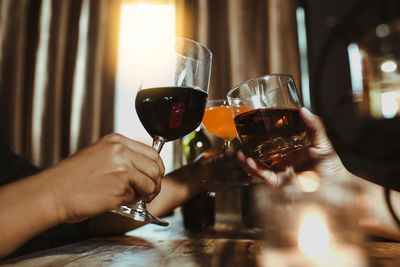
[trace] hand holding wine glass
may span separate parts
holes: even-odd
[[[166,42],[160,49],[141,83],[139,90],[136,97],[135,105],[137,113],[141,122],[146,130],[153,137],[153,148],[160,152],[165,142],[174,140],[180,138],[194,130],[200,125],[204,112],[208,91],[211,68],[211,63],[212,55],[209,49],[199,43],[189,39],[177,37]],[[144,201],[142,199],[132,207],[123,206],[116,212],[140,221],[158,224],[166,227],[168,223],[153,216],[147,212]]]
[[[308,147],[310,141],[306,126],[300,116],[299,112],[301,104],[293,79],[290,75],[282,74],[274,74],[261,77],[247,81],[229,91],[227,97],[231,106],[237,132],[245,153],[247,157],[251,157],[259,164],[267,169],[284,172],[287,178],[293,178],[295,175],[292,163],[289,159],[297,151],[302,150]]]

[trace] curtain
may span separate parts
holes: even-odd
[[[55,163],[113,130],[114,92],[119,24],[119,15],[122,0],[0,0],[0,138],[12,145],[16,152],[25,156],[40,167],[46,167]],[[232,87],[245,80],[270,73],[283,72],[293,74],[299,87],[299,63],[295,15],[296,0],[175,0],[177,25],[177,34],[194,39],[208,46],[213,51],[213,66],[208,99],[223,98]]]
[[[116,0],[0,0],[0,138],[12,145],[16,152],[25,156],[38,166],[46,167],[55,163],[113,130],[113,106],[120,5],[122,1]]]
[[[296,10],[297,0],[177,0],[178,5],[177,18],[177,33],[196,40],[208,46],[213,53],[213,59],[212,74],[209,92],[209,99],[224,98],[231,88],[246,80],[271,73],[288,73],[293,75],[299,90],[300,90],[300,68],[297,35]]]

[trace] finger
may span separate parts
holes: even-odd
[[[119,205],[127,205],[132,203],[136,201],[137,195],[134,189],[135,188],[129,187],[125,190],[124,197],[122,201]]]
[[[255,160],[251,158],[247,158],[246,160],[247,166],[251,169],[250,174],[261,178],[267,185],[271,186],[276,187],[280,186],[282,178],[273,171],[262,167],[261,168],[259,164],[257,164]]]
[[[161,182],[157,188],[156,188],[155,192],[147,196],[145,200],[148,204],[150,202],[160,193],[161,189]]]
[[[311,132],[315,132],[317,131],[317,127],[316,122],[315,115],[312,113],[306,108],[302,107],[301,109],[300,107],[300,114],[303,120],[308,128]]]
[[[261,178],[267,185],[275,187],[280,185],[279,184],[280,178],[278,177],[276,173],[271,170],[264,168],[260,167],[253,158],[246,158],[243,152],[239,150],[237,153],[237,157],[240,164],[245,171],[249,174]]]
[[[157,187],[161,182],[161,178],[163,174],[163,169],[160,169],[160,166],[155,162],[150,160],[146,157],[141,154],[136,153],[131,151],[130,156],[131,165],[146,176],[153,180]]]
[[[236,153],[238,161],[244,165],[246,165],[246,157],[243,151],[239,150]]]
[[[254,171],[247,165],[246,161],[246,157],[244,153],[240,150],[239,151],[238,150],[236,154],[237,156],[238,162],[240,166],[243,170],[244,171],[247,173],[251,174]]]
[[[303,107],[300,111],[304,121],[310,130],[311,136],[311,146],[308,150],[308,155],[312,158],[318,158],[325,155],[328,155],[334,152],[332,145],[326,133],[322,120],[318,116],[314,115]]]
[[[300,113],[302,117],[302,118],[311,134],[311,135],[313,139],[316,144],[320,144],[324,142],[328,139],[326,135],[325,128],[321,119],[317,116],[312,113],[307,109],[303,107],[300,109]]]
[[[137,141],[131,139],[120,134],[114,134],[110,135],[109,140],[116,142],[118,142],[124,145],[130,149],[130,150],[143,155],[144,156],[157,163],[161,172],[161,176],[163,175],[165,171],[165,167],[163,163],[161,158],[155,149],[147,145]]]
[[[143,196],[147,196],[154,193],[156,189],[156,185],[154,181],[147,176],[145,175],[141,172],[134,168],[131,171],[129,178],[129,182],[133,189],[139,194]]]

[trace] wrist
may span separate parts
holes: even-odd
[[[44,215],[51,223],[55,225],[67,222],[66,210],[63,204],[62,197],[59,189],[63,187],[57,184],[58,177],[52,173],[52,169],[48,170],[43,172],[39,174],[37,178],[39,187],[41,185],[43,189],[41,195],[42,202]]]

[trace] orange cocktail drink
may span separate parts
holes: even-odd
[[[218,106],[216,107],[210,107],[206,108],[204,116],[202,121],[207,130],[213,134],[221,138],[229,140],[233,140],[237,135],[232,113],[229,106]]]
[[[216,100],[208,100],[202,122],[206,129],[214,135],[224,139],[224,147],[225,149],[230,146],[230,141],[237,137],[237,133],[231,109],[231,107],[226,99],[218,99]],[[245,112],[249,109],[245,106],[239,106],[235,109],[240,109],[241,112]],[[237,110],[234,111],[237,112]]]

